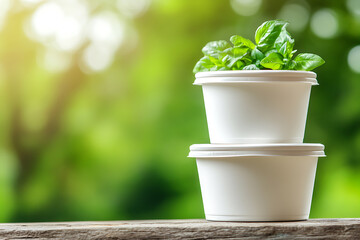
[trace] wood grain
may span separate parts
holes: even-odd
[[[0,224],[0,239],[360,239],[360,219],[312,219],[307,221],[285,222],[212,222],[201,220],[192,219],[190,220],[162,220],[128,221],[90,222],[68,222],[46,223],[24,223]]]

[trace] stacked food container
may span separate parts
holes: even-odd
[[[324,145],[303,143],[304,133],[311,87],[318,84],[315,73],[307,71],[242,70],[240,71],[218,71],[197,73],[194,85],[202,85],[210,140],[210,144],[195,144],[190,147],[189,157],[196,158],[206,219],[217,221],[277,221],[306,220],[309,216],[318,157],[324,157]]]

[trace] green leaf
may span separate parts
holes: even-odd
[[[261,60],[256,60],[255,64],[258,68],[262,68],[264,67],[260,64],[261,62]]]
[[[317,67],[318,67],[325,63],[325,61],[319,56],[315,54],[305,53],[301,53],[303,54],[299,54],[294,58],[293,63],[294,61],[295,65],[293,68],[295,70],[299,70],[310,71]]]
[[[204,54],[205,55],[209,56],[218,57],[219,53],[220,53],[226,49],[231,47],[231,46],[228,42],[224,40],[219,40],[221,41],[213,41],[208,43],[203,47],[202,51]]]
[[[269,56],[271,53],[277,53],[279,52],[275,49],[271,49],[266,52],[265,53],[265,57]]]
[[[236,68],[239,70],[243,68],[244,67],[244,63],[242,61],[238,61],[237,63],[236,61]]]
[[[229,68],[225,67],[216,67],[218,68],[214,71],[218,71],[231,70]]]
[[[224,53],[231,55],[235,57],[239,57],[244,55],[245,54],[249,51],[249,48],[242,46],[238,47],[232,47],[225,50]]]
[[[292,55],[298,50],[293,50],[294,45],[294,41],[293,43],[289,42],[285,42],[280,48],[278,51],[280,51],[278,52],[284,56],[282,57],[285,57],[290,59],[294,56]]]
[[[265,56],[261,51],[257,49],[257,46],[256,48],[252,50],[251,55],[251,57],[255,60],[262,60]]]
[[[197,62],[193,70],[193,73],[208,71],[212,71],[210,70],[216,68],[216,65],[211,61],[209,57],[205,56],[204,56]]]
[[[213,64],[217,66],[224,66],[224,64],[221,60],[216,57],[210,56],[208,56],[208,57]]]
[[[279,53],[282,54],[283,57],[291,57],[289,56],[291,53],[291,49],[292,47],[290,43],[289,42],[285,42],[278,50]]]
[[[282,28],[286,26],[288,24],[284,21],[276,20],[272,20],[264,23],[256,30],[255,36],[255,40],[258,45],[259,50],[264,52],[273,47],[276,40],[279,36],[282,30]]]
[[[294,39],[292,39],[290,34],[286,31],[286,26],[285,24],[282,28],[281,32],[276,40],[274,44],[274,46],[278,51],[280,53],[284,56],[283,57],[291,58],[293,54],[294,53],[292,53],[295,42]]]
[[[235,35],[230,38],[231,43],[235,46],[245,46],[251,49],[254,49],[255,48],[255,44],[250,40],[237,35]]]
[[[286,64],[284,68],[284,69],[289,70],[295,70],[296,64],[297,63],[293,60],[292,60],[287,63]]]
[[[246,66],[242,69],[245,70],[260,70],[260,68],[258,68],[255,64],[251,64]]]
[[[287,22],[279,20],[272,20],[263,23],[256,31],[255,38],[256,45],[251,41],[238,35],[234,35],[230,38],[231,44],[224,40],[208,42],[202,50],[205,56],[198,61],[193,69],[194,73],[204,71],[239,70],[243,69],[247,70],[272,69],[277,70],[311,70],[323,64],[324,60],[320,57],[314,54],[304,53],[306,54],[300,54],[293,60],[293,55],[297,51],[293,49],[295,42],[290,33],[286,31]]]
[[[241,61],[237,61],[233,66],[231,69],[232,70],[242,70],[243,66],[244,68],[244,63]]]
[[[236,62],[240,61],[245,58],[245,57],[249,51],[249,48],[245,47],[246,46],[243,46],[239,47],[235,47],[227,49],[223,52],[227,54],[222,60],[222,61],[227,67],[232,68]]]
[[[273,52],[268,55],[268,56],[261,60],[260,64],[264,67],[267,68],[275,70],[277,70],[281,69],[284,63],[283,62],[283,58],[281,54],[274,52]]]
[[[251,54],[248,52],[243,58],[242,60],[245,64],[246,65],[252,64],[254,62],[252,58],[251,59]]]

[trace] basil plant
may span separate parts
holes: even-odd
[[[208,71],[237,70],[297,70],[310,71],[326,62],[318,55],[309,53],[301,53],[294,56],[297,50],[294,50],[294,40],[286,29],[288,23],[280,20],[271,20],[265,22],[256,30],[255,37],[255,44],[250,40],[237,35],[232,36],[230,39],[231,44],[224,40],[208,42],[202,50],[204,56],[196,64],[193,71],[194,73]]]

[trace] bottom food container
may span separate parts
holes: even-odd
[[[318,157],[324,157],[324,146],[320,144],[309,144],[304,143],[300,144],[196,144],[191,146],[189,157],[196,158],[206,219],[216,221],[280,221],[305,220],[309,218],[313,189]]]

